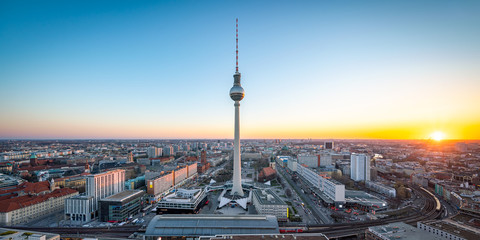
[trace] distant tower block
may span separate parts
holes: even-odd
[[[233,176],[233,180],[232,195],[244,196],[241,181],[241,164],[240,141],[240,131],[239,114],[240,101],[244,98],[245,92],[240,83],[241,75],[238,71],[238,19],[236,19],[236,70],[233,76],[234,78],[234,84],[230,91],[230,96],[233,101],[234,99],[235,113],[235,119],[234,142],[234,153]]]
[[[332,141],[328,141],[324,143],[324,149],[333,149],[334,147],[334,142]]]
[[[134,152],[130,151],[128,153],[128,159],[127,159],[129,163],[132,163],[134,161],[133,158],[133,153]]]
[[[204,150],[202,150],[201,155],[201,162],[204,166],[206,163],[206,151]]]

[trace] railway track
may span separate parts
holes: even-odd
[[[403,217],[397,218],[393,218],[378,220],[362,222],[350,223],[334,224],[328,225],[309,225],[308,228],[305,232],[319,233],[323,233],[329,237],[336,237],[350,235],[355,235],[364,231],[369,227],[387,224],[395,222],[404,222],[408,224],[417,223],[415,222],[431,219],[435,219],[441,216],[441,206],[437,198],[431,193],[427,190],[422,188],[414,188],[417,192],[421,194],[426,200],[425,205],[419,212]]]
[[[306,230],[303,232],[318,233],[322,233],[329,237],[352,236],[364,232],[368,227],[382,225],[395,222],[403,222],[410,224],[420,221],[439,218],[442,213],[442,206],[436,197],[426,189],[413,187],[419,194],[423,196],[425,200],[425,204],[421,210],[413,214],[403,217],[361,222],[333,224],[324,224],[308,225]],[[12,227],[19,229],[44,232],[56,233],[65,236],[80,236],[78,235],[89,236],[118,237],[125,238],[136,232],[140,233],[145,231],[138,226],[123,226],[121,227],[99,228],[48,228]]]

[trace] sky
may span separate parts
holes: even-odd
[[[233,74],[235,70],[235,18],[239,18],[239,69],[246,94],[240,108],[241,138],[428,139],[432,133],[440,131],[449,139],[480,139],[480,1],[232,1],[0,1],[0,139],[38,138],[42,139],[57,138],[234,138],[234,107],[228,93],[233,84]]]

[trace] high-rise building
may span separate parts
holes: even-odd
[[[154,158],[158,157],[162,155],[162,148],[158,148],[154,146],[150,146],[152,147],[147,148],[147,154],[149,158]]]
[[[163,149],[163,156],[170,156],[174,155],[174,151],[173,147],[169,145],[170,146],[165,146]]]
[[[128,152],[127,162],[132,163],[134,160],[133,156],[133,152],[131,151]]]
[[[332,141],[328,141],[324,143],[324,149],[333,149],[334,147],[334,142]]]
[[[202,164],[206,164],[206,151],[204,150],[202,150],[201,155],[201,162]]]
[[[352,153],[351,158],[351,164],[350,169],[351,173],[350,176],[352,180],[357,181],[369,181],[370,179],[370,157],[365,154],[358,154]]]
[[[65,217],[70,220],[72,224],[79,224],[89,222],[98,216],[98,208],[99,200],[111,196],[125,190],[125,170],[120,169],[110,171],[93,175],[88,175],[86,178],[86,191],[85,195],[80,195],[65,199]]]

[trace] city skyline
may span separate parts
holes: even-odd
[[[307,2],[298,4],[281,1],[259,3],[252,1],[238,3],[215,1],[205,2],[185,1],[181,2],[96,4],[86,2],[68,3],[52,1],[45,4],[11,1],[0,4],[0,139],[54,139],[59,138],[78,139],[137,139],[141,138],[162,139],[190,139],[233,138],[232,127],[231,101],[225,90],[231,88],[231,73],[235,65],[235,47],[232,23],[237,16],[241,21],[240,64],[243,74],[243,85],[250,91],[242,104],[242,139],[280,138],[353,139],[480,139],[480,114],[478,110],[480,82],[480,30],[479,1],[456,2],[434,1],[388,3],[379,1],[345,4],[326,2]]]

